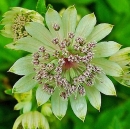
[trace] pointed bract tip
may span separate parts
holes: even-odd
[[[95,17],[95,16],[94,12],[90,14],[91,17]]]
[[[12,67],[6,72],[14,72],[14,69],[13,71]]]
[[[37,102],[37,105],[38,107],[42,105],[40,102]]]
[[[81,121],[82,119],[83,123],[85,120],[85,116],[81,116],[83,117],[79,117]]]
[[[97,106],[96,108],[100,113],[100,106]]]
[[[113,96],[117,96],[115,89],[114,91],[111,92],[113,93],[111,93]]]
[[[8,45],[8,44],[3,47],[5,48],[9,48]]]
[[[68,7],[68,9],[76,9],[75,6],[76,5],[71,5],[73,6]]]
[[[109,25],[112,29],[114,26],[115,25],[109,24]]]
[[[55,10],[54,9],[50,7],[49,7],[47,11],[47,12],[51,12]]]
[[[61,115],[57,115],[59,116],[55,116],[60,120],[62,120],[63,116]]]
[[[4,46],[6,47],[4,48],[15,49],[14,46],[17,44],[15,43],[11,43]]]

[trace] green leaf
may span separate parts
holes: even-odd
[[[0,7],[1,14],[7,11],[9,7],[8,2],[4,0],[2,0],[0,3],[0,5],[1,9]]]
[[[113,23],[114,20],[116,20],[112,18],[114,17],[113,10],[110,9],[108,5],[107,3],[106,5],[106,2],[102,0],[103,1],[98,1],[97,0],[95,9],[96,13],[96,17],[97,16],[99,21],[102,21],[106,23]]]
[[[84,86],[86,90],[86,94],[92,106],[96,108],[98,110],[100,110],[101,104],[101,95],[99,91],[93,86]]]
[[[38,106],[40,106],[48,101],[51,95],[52,94],[49,94],[43,90],[43,86],[42,85],[38,87],[36,91],[36,98]]]
[[[119,44],[113,41],[108,41],[110,42],[101,42],[95,45],[97,46],[94,48],[94,53],[95,53],[94,57],[96,58],[101,57],[107,57],[112,55],[118,51],[121,47],[122,45]]]
[[[115,115],[112,121],[109,126],[109,129],[122,129],[122,125],[118,117],[116,116]]]
[[[108,75],[118,77],[123,75],[123,71],[121,67],[116,63],[112,61],[108,60],[104,58],[95,58],[95,60],[94,58],[92,62],[96,65],[102,69],[103,69],[104,72]]]
[[[94,123],[94,129],[129,129],[130,111],[130,104],[129,95],[128,98],[125,102],[120,101],[119,105],[116,101],[113,100],[111,101],[114,101],[115,105],[114,107],[112,106],[111,106],[106,110],[99,114],[98,118],[97,119]],[[104,103],[105,104],[107,101]],[[124,95],[126,95],[125,93]]]
[[[86,116],[87,110],[87,103],[85,97],[78,94],[76,95],[78,96],[73,95],[70,97],[70,101],[72,109],[74,113],[77,117],[83,121],[84,121]]]
[[[104,74],[103,73],[98,75],[99,79],[95,79],[95,83],[94,87],[104,94],[107,95],[116,95],[116,91],[114,85],[110,79]]]
[[[44,18],[47,8],[46,10],[46,5],[45,0],[38,0],[36,8],[36,11],[42,15]]]
[[[34,73],[32,74],[26,75],[20,79],[14,84],[12,92],[15,93],[23,93],[28,91],[35,87],[37,83],[38,82],[34,79],[32,78],[36,75]]]
[[[25,56],[27,57],[23,57],[17,60],[9,70],[9,72],[12,72],[19,75],[26,75],[32,73],[34,73],[34,68],[32,64],[32,56]]]
[[[125,13],[129,13],[129,0],[106,0],[107,2],[114,11],[120,14]],[[124,7],[125,7],[125,8],[124,9]]]
[[[52,110],[52,111],[56,117],[60,120],[65,116],[67,109],[68,104],[68,100],[64,100],[60,97],[59,93],[60,95],[60,92],[58,88],[56,88],[54,93],[53,94],[51,98]]]

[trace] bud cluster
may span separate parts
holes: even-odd
[[[25,37],[29,35],[27,31],[25,29],[25,23],[30,22],[31,22],[31,17],[30,19],[29,14],[24,15],[26,14],[20,14],[15,17],[17,18],[14,18],[14,23],[12,25],[12,30],[14,34],[14,41],[15,41],[21,38]]]

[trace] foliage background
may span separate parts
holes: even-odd
[[[117,91],[117,97],[110,96],[106,96],[102,94],[102,105],[100,113],[95,109],[88,103],[88,113],[86,119],[84,123],[75,117],[70,107],[66,115],[61,122],[55,118],[51,119],[50,125],[51,129],[81,129],[79,128],[86,129],[130,129],[130,122],[129,124],[130,116],[130,89],[119,84],[119,83],[115,82],[115,86]],[[46,0],[46,5],[50,4],[58,11],[71,5],[75,5],[80,16],[83,16],[89,13],[94,12],[97,18],[97,23],[101,23],[106,22],[115,25],[113,30],[111,34],[103,40],[113,40],[123,45],[122,47],[130,46],[130,1],[128,0]],[[11,42],[11,40],[4,37],[0,35],[0,129],[11,129],[14,121],[18,117],[19,113],[18,111],[14,111],[13,108],[16,103],[16,100],[10,96],[5,94],[4,90],[12,87],[14,83],[18,80],[19,76],[6,72],[11,66],[18,58],[23,56],[25,53],[18,51],[14,51],[4,48],[5,45]],[[2,17],[3,13],[7,11],[11,7],[17,6],[35,10],[37,0],[0,0],[0,20]],[[0,25],[0,30],[2,27]]]

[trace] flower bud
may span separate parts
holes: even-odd
[[[49,129],[49,125],[47,120],[46,119],[42,114],[37,111],[33,111],[26,113],[19,116],[16,120],[13,126],[13,129]]]

